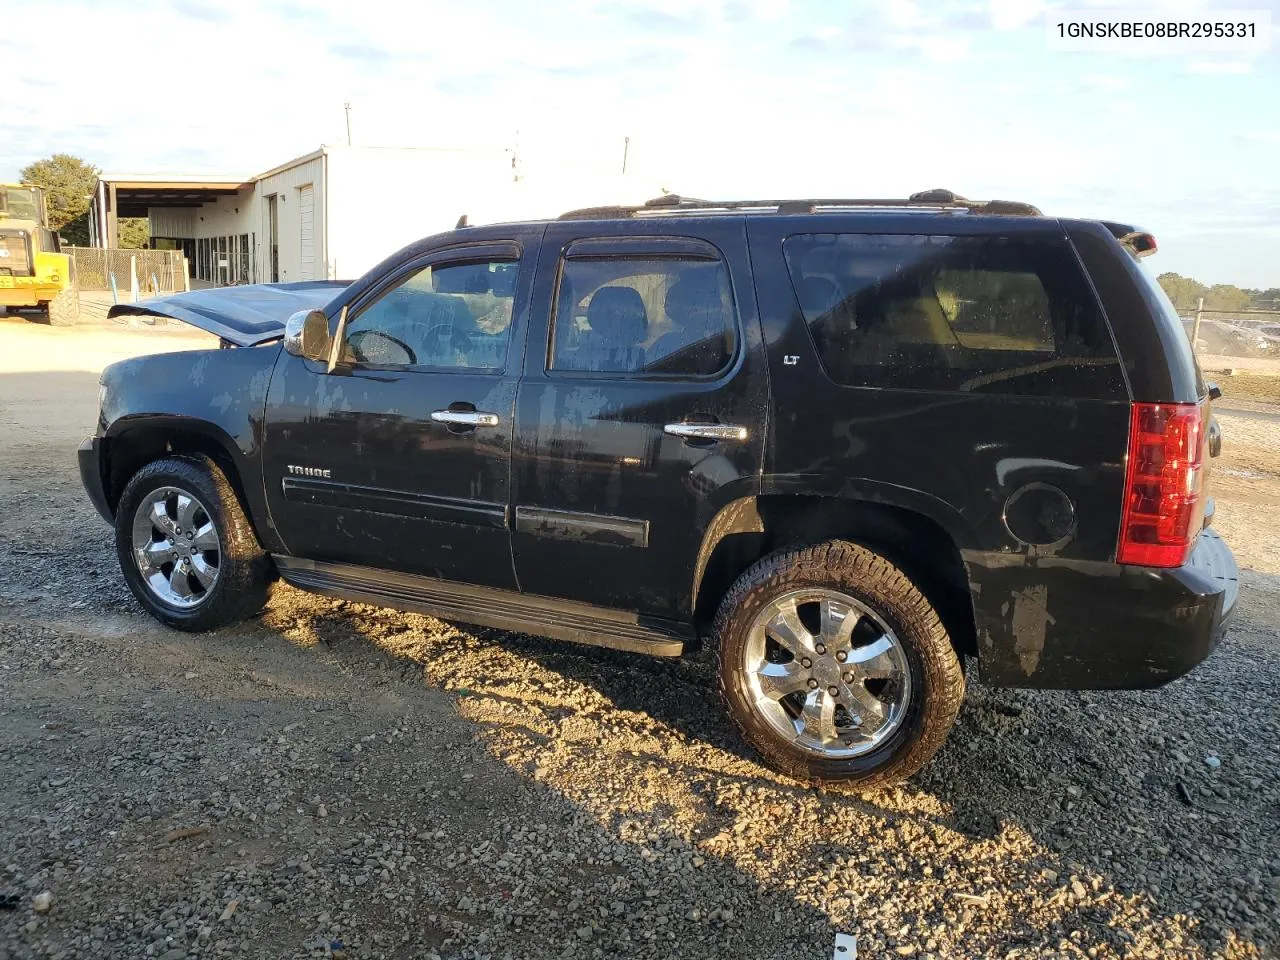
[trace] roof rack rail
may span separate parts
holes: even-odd
[[[951,191],[939,188],[915,193],[904,199],[895,198],[755,200],[712,201],[667,194],[650,200],[641,205],[612,205],[572,210],[558,216],[559,220],[615,219],[695,213],[771,212],[784,215],[804,214],[827,210],[870,208],[945,209],[982,214],[1013,216],[1042,216],[1041,210],[1025,202],[1000,200],[978,201],[969,200]]]

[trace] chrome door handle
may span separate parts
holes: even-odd
[[[498,415],[486,412],[453,410],[446,409],[431,412],[431,421],[452,425],[476,427],[497,427],[500,421]]]
[[[665,425],[664,433],[686,439],[700,439],[718,441],[745,441],[748,437],[748,429],[743,426],[728,424],[696,423],[678,422]]]

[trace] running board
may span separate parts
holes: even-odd
[[[681,656],[686,642],[693,640],[693,629],[672,621],[574,602],[354,565],[272,555],[282,578],[292,585],[311,592],[346,600],[425,614],[449,620],[662,657]]]

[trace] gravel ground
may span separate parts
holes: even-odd
[[[1190,676],[1158,691],[1113,694],[1000,691],[973,684],[958,728],[934,763],[905,786],[865,796],[800,787],[767,771],[741,745],[715,699],[709,661],[665,662],[441,622],[279,589],[266,615],[248,625],[195,637],[165,630],[141,613],[122,585],[104,526],[82,496],[71,451],[93,422],[99,345],[86,357],[73,334],[0,321],[0,771],[0,959],[35,957],[724,957],[830,958],[836,931],[857,934],[863,957],[1272,957],[1280,941],[1280,555],[1274,517],[1280,498],[1280,421],[1224,413],[1227,446],[1214,478],[1221,526],[1248,568],[1240,613],[1220,651]],[[94,330],[117,353],[200,344],[159,335]]]

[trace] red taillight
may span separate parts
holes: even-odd
[[[1198,404],[1163,404],[1135,403],[1132,407],[1123,515],[1117,555],[1118,563],[1158,567],[1176,567],[1185,563],[1199,533],[1198,526],[1202,518],[1206,430],[1204,408]]]

